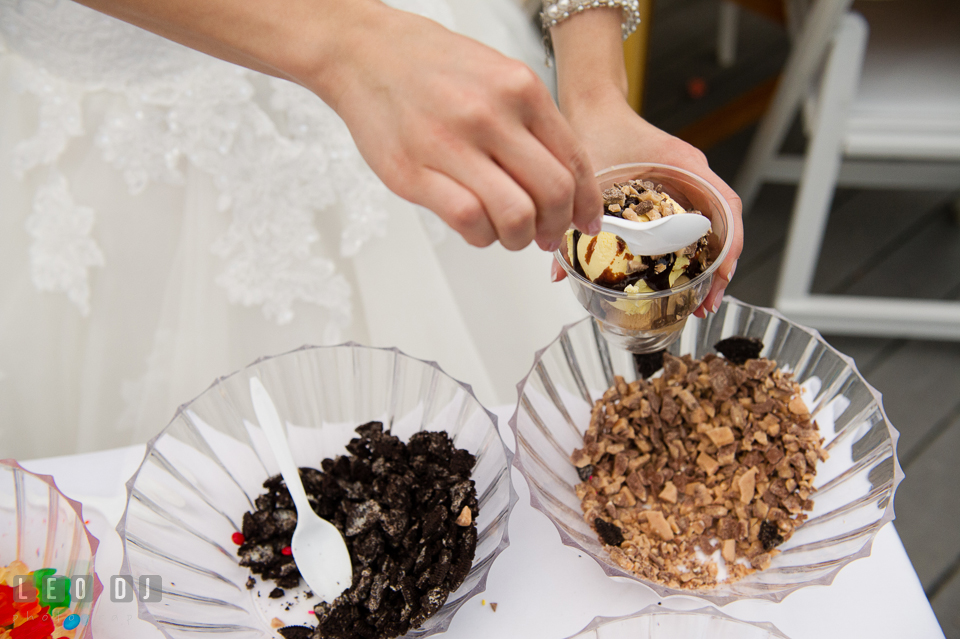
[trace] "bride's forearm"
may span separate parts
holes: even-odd
[[[407,200],[433,210],[475,246],[485,246],[497,240],[508,249],[521,249],[534,240],[545,250],[555,250],[572,222],[584,231],[599,230],[600,195],[587,154],[567,122],[556,109],[548,89],[528,66],[415,13],[394,9],[379,0],[77,0],[90,7],[225,60],[297,82],[315,93],[343,119],[365,160],[388,188]]]
[[[287,0],[279,1],[243,0],[75,0],[79,3],[210,55],[251,69],[306,85],[326,101],[335,101],[335,90],[344,72],[341,64],[351,49],[368,40],[370,33],[382,33],[380,22],[389,9],[378,0]]]
[[[619,7],[590,9],[575,15],[553,27],[551,31],[557,69],[559,109],[569,118],[576,119],[579,114],[601,100],[625,100],[627,92],[627,77],[624,60],[621,25],[623,14]]]

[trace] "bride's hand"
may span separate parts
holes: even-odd
[[[703,153],[689,144],[649,124],[632,110],[625,98],[627,85],[620,31],[621,13],[619,9],[601,9],[583,12],[563,22],[551,30],[557,58],[558,84],[561,109],[587,150],[591,163],[599,169],[619,164],[638,162],[655,162],[683,168],[701,177],[713,185],[730,206],[734,217],[733,240],[729,253],[717,270],[710,290],[695,314],[700,317],[719,306],[724,291],[734,274],[743,243],[742,204],[736,193],[711,170]],[[564,271],[554,263],[554,280],[562,279]]]
[[[377,4],[368,8],[367,20],[359,19],[355,45],[339,59],[335,73],[321,68],[315,90],[345,121],[366,161],[390,189],[404,198],[433,210],[472,245],[487,246],[498,239],[507,249],[522,249],[534,239],[543,250],[555,250],[572,222],[587,233],[599,231],[600,193],[584,149],[553,102],[548,89],[529,67],[473,40],[454,33],[425,18]]]
[[[637,115],[619,93],[606,99],[593,101],[589,107],[571,118],[571,124],[585,143],[589,157],[595,166],[604,167],[633,162],[654,162],[680,167],[702,178],[714,186],[729,205],[734,217],[733,240],[729,253],[718,269],[710,290],[695,314],[702,318],[707,311],[715,312],[734,273],[743,244],[742,205],[739,196],[710,169],[705,155],[695,147],[653,126]]]

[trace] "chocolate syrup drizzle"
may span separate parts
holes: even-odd
[[[669,277],[676,259],[675,254],[671,253],[666,255],[656,256],[640,256],[647,269],[626,275],[620,275],[614,282],[612,277],[604,279],[610,269],[606,270],[596,282],[612,289],[622,291],[628,286],[643,280],[652,290],[657,291],[665,290],[670,287]],[[661,273],[656,273],[656,267],[659,263],[665,266]],[[691,262],[690,267],[695,263]]]
[[[571,259],[575,272],[586,278],[586,275],[582,266],[580,263],[577,249],[580,237],[583,235],[579,230],[573,230],[572,240],[573,238],[573,247]]]

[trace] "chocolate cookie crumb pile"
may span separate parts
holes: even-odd
[[[456,449],[446,432],[418,432],[406,444],[384,430],[381,422],[370,422],[355,429],[359,436],[346,445],[350,455],[322,460],[321,469],[299,468],[305,490],[313,509],[343,532],[353,565],[353,585],[332,602],[322,602],[314,606],[318,627],[290,626],[278,630],[287,639],[386,639],[407,634],[435,613],[464,580],[471,567],[476,548],[478,504],[474,482],[469,478],[476,459],[468,451]],[[240,564],[277,583],[278,589],[296,587],[301,579],[289,549],[296,522],[296,511],[281,476],[277,475],[263,482],[267,492],[255,499],[256,511],[244,513],[243,541],[238,550]]]
[[[620,376],[594,405],[582,449],[575,450],[571,457],[582,481],[576,488],[585,519],[595,530],[614,562],[625,570],[674,588],[703,588],[737,580],[769,565],[778,545],[789,539],[796,527],[808,517],[817,462],[827,458],[821,438],[792,375],[779,369],[774,361],[758,357],[764,344],[752,338],[728,338],[715,346],[725,357],[707,354],[700,360],[663,353],[663,374],[629,383]],[[725,574],[711,556],[719,550]]]

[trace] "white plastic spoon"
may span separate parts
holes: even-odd
[[[280,469],[283,478],[297,510],[297,522],[291,544],[292,556],[301,575],[312,591],[324,601],[330,603],[352,584],[352,564],[343,536],[335,526],[316,514],[309,503],[301,481],[298,469],[293,460],[280,418],[274,403],[259,378],[251,377],[249,381],[252,401],[255,412]]]
[[[635,255],[661,255],[677,251],[695,242],[711,228],[711,221],[705,216],[693,213],[686,213],[666,216],[649,222],[636,222],[608,215],[602,215],[602,230],[618,235],[626,242],[631,253]]]

